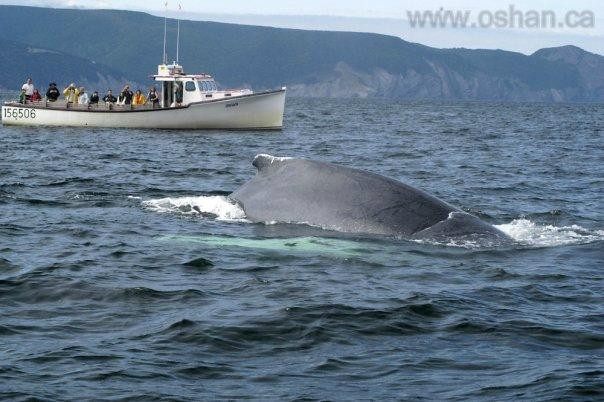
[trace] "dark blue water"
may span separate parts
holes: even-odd
[[[182,132],[98,129],[0,128],[0,399],[80,400],[84,399],[181,400],[244,398],[261,400],[372,399],[601,400],[604,396],[604,106],[598,105],[483,104],[400,103],[385,101],[288,100],[284,132]],[[423,244],[388,238],[342,235],[304,226],[251,224],[224,196],[254,175],[251,159],[258,153],[314,158],[370,170],[415,185],[498,226],[518,242],[512,247],[486,248],[470,244]]]

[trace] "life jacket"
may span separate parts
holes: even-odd
[[[141,105],[145,104],[146,100],[145,96],[141,94],[140,95],[136,95],[136,93],[133,98],[133,104],[136,105]]]

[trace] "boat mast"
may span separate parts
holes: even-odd
[[[168,3],[166,0],[165,4],[164,23],[164,29],[163,48],[163,65],[167,64],[166,42],[167,32],[167,11]]]
[[[176,54],[176,63],[179,64],[179,44],[180,26],[180,20],[178,17],[177,22],[177,35]],[[182,10],[181,4],[179,2],[178,8],[179,6],[179,11]]]

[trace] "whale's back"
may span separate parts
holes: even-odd
[[[409,236],[426,229],[448,218],[449,214],[459,210],[433,196],[398,181],[365,171],[322,162],[293,158],[277,158],[266,155],[260,155],[255,158],[253,165],[258,169],[256,176],[229,197],[240,203],[249,219],[258,222],[278,222],[305,223],[339,231]]]

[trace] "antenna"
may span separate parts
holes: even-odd
[[[177,22],[177,34],[176,53],[176,61],[178,65],[179,63],[179,45],[180,27],[180,20],[178,17]],[[182,7],[180,3],[178,4],[179,11],[182,10]]]
[[[180,24],[180,20],[178,20],[177,25],[177,42],[176,57],[177,65],[179,62],[179,42]]]
[[[168,3],[166,0],[165,5],[164,24],[164,29],[163,48],[163,64],[167,64],[166,42],[167,30],[167,11]]]

